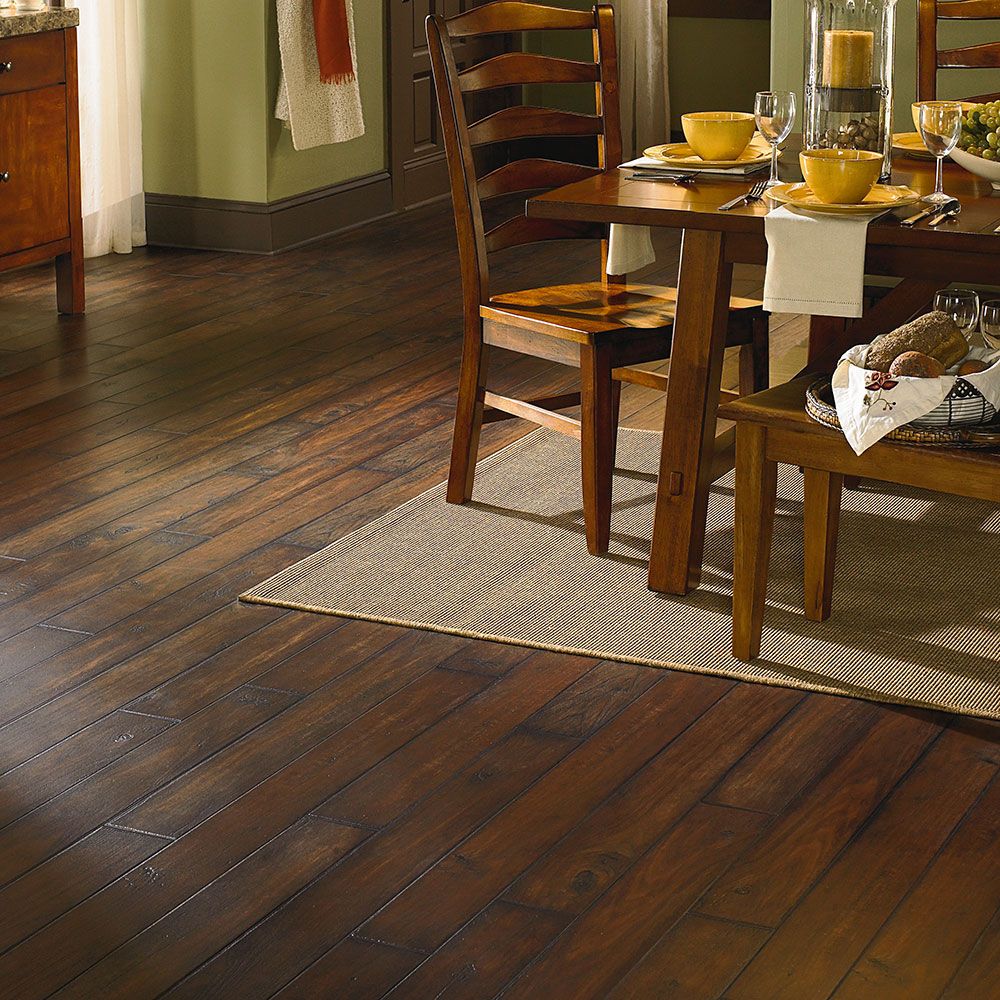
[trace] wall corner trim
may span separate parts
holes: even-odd
[[[270,202],[250,202],[150,193],[145,194],[147,241],[150,245],[263,254],[273,254],[325,238],[336,233],[362,225],[393,213],[391,177],[384,169],[368,175]]]

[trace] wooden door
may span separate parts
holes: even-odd
[[[478,5],[485,0],[388,0],[389,32],[390,115],[389,134],[390,159],[394,204],[397,209],[409,208],[449,194],[449,183],[435,100],[424,22],[429,13],[453,16]],[[502,36],[482,39],[469,39],[456,45],[456,58],[459,68],[501,51],[504,42]],[[477,102],[477,114],[502,107],[503,94],[487,94],[484,101]]]

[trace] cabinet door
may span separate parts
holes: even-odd
[[[408,208],[447,194],[449,190],[449,180],[439,122],[424,23],[428,14],[455,15],[480,5],[486,0],[394,0],[389,4],[390,137],[390,168],[396,208]],[[505,36],[485,36],[456,40],[455,57],[459,69],[503,51],[506,43]],[[508,97],[507,90],[497,90],[478,95],[469,103],[473,120],[501,108]]]
[[[60,240],[69,236],[69,217],[66,89],[61,85],[0,96],[0,255]]]

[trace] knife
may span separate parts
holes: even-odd
[[[901,221],[901,225],[908,228],[915,225],[922,220],[941,213],[951,212],[959,204],[957,199],[953,199],[942,204],[932,205]]]

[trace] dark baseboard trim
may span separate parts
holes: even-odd
[[[269,203],[245,202],[147,193],[145,197],[147,240],[150,245],[263,254],[275,254],[393,214],[391,178],[387,171],[381,172]]]

